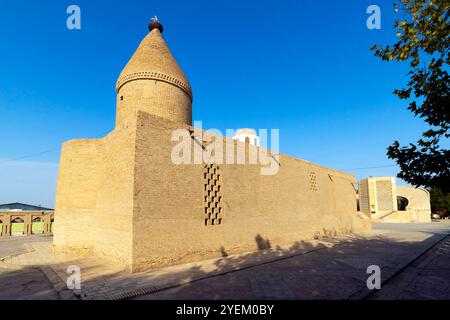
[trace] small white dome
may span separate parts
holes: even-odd
[[[257,135],[256,131],[253,129],[244,128],[239,130],[238,131],[237,129],[236,134],[233,138],[235,140],[242,141],[240,142],[246,143],[248,138],[248,140],[249,144],[257,146],[261,145],[260,144],[260,139]]]

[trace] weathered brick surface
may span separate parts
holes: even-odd
[[[57,189],[54,245],[56,250],[74,252],[94,252],[127,265],[131,255],[133,195],[134,159],[135,153],[134,130],[115,130],[105,138],[96,140],[73,140],[63,145]]]
[[[189,83],[173,59],[158,30],[154,29],[143,41],[118,80],[117,121],[116,129],[104,139],[71,141],[63,145],[57,191],[54,247],[58,250],[76,253],[80,251],[102,256],[132,271],[138,271],[157,267],[219,256],[225,253],[236,253],[290,243],[297,241],[370,229],[370,224],[356,215],[355,177],[281,154],[279,173],[271,176],[261,176],[261,165],[244,161],[249,155],[258,153],[258,147],[220,137],[216,138],[226,143],[225,154],[230,146],[241,164],[215,164],[217,176],[211,176],[212,181],[205,181],[205,164],[174,164],[171,159],[172,148],[177,143],[170,140],[173,130],[181,128],[191,132],[192,148],[201,148],[194,140],[205,147],[213,137],[203,139],[191,126],[191,99]],[[205,190],[215,192],[205,197]]]
[[[100,160],[103,141],[91,139],[75,140],[66,142],[62,148],[57,187],[55,212],[59,213],[55,216],[54,235],[54,243],[60,250],[64,251],[64,246],[70,244],[71,250],[77,249],[81,251],[88,251],[92,248],[94,228],[95,227],[94,218],[97,202],[97,192],[99,188],[102,161]]]
[[[266,176],[260,175],[260,165],[219,164],[220,170],[223,201],[223,213],[221,225],[205,225],[204,194],[204,164],[180,165],[172,164],[170,156],[174,142],[170,141],[171,131],[180,126],[144,113],[139,113],[138,120],[136,155],[134,214],[133,265],[136,270],[149,267],[183,262],[221,255],[221,250],[232,253],[258,249],[257,239],[262,238],[269,241],[273,245],[284,244],[302,239],[367,230],[367,224],[359,223],[356,212],[355,179],[350,175],[287,156],[281,156],[281,166],[277,175]],[[310,173],[316,174],[316,186],[311,190]],[[245,144],[238,142],[237,148],[245,148]],[[228,144],[235,144],[233,140],[225,139]]]
[[[116,87],[117,93],[117,112],[116,127],[131,125],[132,126],[139,110],[151,113],[178,123],[182,123],[191,124],[192,118],[192,91],[189,82],[176,62],[171,53],[158,29],[155,29],[144,38],[134,54],[121,73],[118,79]]]
[[[219,164],[221,184],[222,220],[220,225],[205,225],[205,164],[172,164],[171,151],[175,143],[171,141],[172,130],[180,128],[178,124],[140,111],[135,130],[131,128],[115,131],[103,139],[93,141],[93,148],[87,148],[85,139],[79,145],[73,141],[64,146],[58,186],[55,237],[55,247],[74,251],[84,249],[109,258],[135,271],[161,266],[197,260],[221,255],[224,249],[227,253],[236,253],[262,248],[259,239],[269,241],[272,246],[290,243],[298,240],[366,230],[367,226],[357,219],[353,176],[290,157],[281,155],[281,167],[276,175],[266,176],[260,175],[260,165]],[[247,147],[244,143],[223,139],[228,143],[240,148]],[[84,157],[87,151],[98,151],[94,158]],[[311,172],[314,172],[314,188],[311,187]]]

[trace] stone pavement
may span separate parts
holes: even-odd
[[[79,266],[82,273],[82,289],[73,293],[80,299],[122,299],[146,293],[153,292],[166,288],[191,282],[201,278],[210,277],[225,272],[247,268],[255,264],[265,263],[272,260],[322,249],[333,244],[319,241],[310,242],[300,242],[294,245],[245,254],[231,256],[219,259],[215,259],[168,267],[163,269],[133,274],[128,273],[124,271],[93,257],[77,257],[69,258],[65,256],[57,256],[52,254],[51,242],[42,242],[29,244],[34,250],[26,253],[4,259],[3,263],[11,266],[34,267],[40,267],[48,275],[62,299],[72,299],[71,291],[66,289],[67,267],[73,265]]]
[[[47,276],[52,286],[51,292],[59,294],[55,298],[48,294],[48,298],[74,299],[280,299],[365,299],[371,292],[366,289],[367,267],[374,264],[381,266],[383,284],[389,285],[389,280],[437,242],[447,236],[450,231],[450,223],[432,223],[430,224],[383,224],[375,226],[373,234],[369,236],[357,235],[307,242],[300,242],[284,247],[278,247],[251,253],[227,256],[221,258],[169,267],[158,270],[134,274],[130,274],[92,257],[66,257],[53,255],[50,241],[35,241],[29,244],[31,251],[4,259],[3,266],[9,266],[9,273],[0,273],[0,287],[6,287],[5,279],[19,277],[26,271],[40,269]],[[69,265],[77,265],[81,269],[82,289],[77,291],[68,290],[66,284],[67,276],[66,272]],[[12,288],[10,297],[15,298],[15,292]],[[16,298],[26,298],[21,294]]]
[[[386,284],[382,289],[369,296],[368,299],[384,299],[395,300],[399,299],[418,300],[428,299],[437,300],[446,300],[450,299],[450,238],[447,237],[446,240],[441,242],[435,247],[430,250],[410,265],[391,281]]]
[[[376,226],[374,231],[376,235],[369,237],[362,237],[335,242],[332,246],[303,255],[299,255],[267,264],[253,267],[249,269],[199,281],[170,289],[137,297],[137,299],[287,299],[364,299],[374,292],[367,289],[366,281],[369,276],[366,272],[369,265],[376,265],[381,266],[382,288],[404,267],[408,265],[434,244],[447,237],[450,231],[450,224],[412,224],[408,226],[401,224],[391,225],[381,224]],[[450,298],[448,290],[445,298]],[[447,262],[443,261],[444,265],[448,266]]]
[[[50,300],[59,299],[59,295],[53,288],[52,284],[47,278],[43,271],[39,268],[14,267],[6,264],[0,264],[0,300],[19,299]],[[0,260],[5,257],[15,255],[20,255],[33,250],[29,245],[30,243],[47,242],[52,239],[47,236],[33,236],[29,237],[0,237]]]
[[[8,256],[17,255],[28,252],[31,250],[28,244],[36,242],[46,242],[51,241],[52,237],[47,235],[34,235],[32,236],[27,236],[5,237],[0,237],[0,260]]]

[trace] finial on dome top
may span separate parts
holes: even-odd
[[[156,15],[153,19],[152,17],[152,21],[149,25],[149,30],[152,31],[154,29],[158,29],[162,34],[163,30],[163,25],[161,24],[160,23]]]

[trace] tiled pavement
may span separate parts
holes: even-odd
[[[410,300],[419,299],[433,299],[431,300],[443,299],[447,300],[450,299],[450,239],[448,236],[446,240],[440,243],[414,262],[397,277],[390,282],[380,291],[373,294],[369,299],[406,299]]]
[[[30,251],[28,244],[36,242],[47,242],[51,240],[51,237],[44,235],[34,235],[29,237],[24,236],[22,237],[19,236],[15,237],[0,237],[0,260],[8,256],[14,255],[18,255]]]
[[[46,299],[59,299],[59,295],[48,280],[44,272],[39,268],[15,267],[0,263],[0,300],[9,299],[31,299],[35,300]],[[0,237],[0,261],[3,257],[15,255],[20,259],[20,255],[33,250],[29,245],[31,243],[44,241],[48,242],[52,238],[41,236],[34,236],[30,237],[16,237],[12,238]]]
[[[449,233],[450,224],[428,225],[414,224],[408,227],[383,225],[375,228],[373,236],[353,236],[309,242],[300,242],[290,246],[273,248],[268,250],[232,256],[170,267],[155,271],[135,274],[129,274],[92,257],[84,258],[70,258],[52,255],[51,241],[29,243],[33,251],[9,258],[3,262],[3,266],[9,265],[9,272],[5,273],[0,270],[0,288],[5,287],[5,279],[21,277],[30,270],[37,267],[43,271],[53,286],[50,290],[42,284],[41,297],[69,299],[122,299],[126,298],[149,299],[361,299],[371,292],[366,289],[367,267],[374,264],[381,267],[383,281],[387,279]],[[66,270],[69,265],[79,265],[82,273],[82,290],[73,292],[67,289],[66,284],[67,275]],[[27,298],[11,289],[10,297]],[[14,269],[21,264],[22,270]],[[36,278],[38,282],[49,283]],[[58,296],[50,295],[56,291]]]
[[[366,286],[366,281],[369,276],[366,272],[369,265],[380,265],[382,272],[382,281],[387,280],[415,258],[425,251],[434,243],[445,237],[445,234],[408,233],[402,238],[398,236],[391,238],[386,234],[380,237],[354,239],[342,242],[328,248],[303,255],[299,255],[285,260],[276,261],[266,265],[258,266],[245,270],[195,282],[167,290],[141,296],[136,299],[362,299],[371,293]]]
[[[130,274],[92,257],[78,258],[69,259],[63,256],[52,255],[51,242],[43,242],[30,244],[34,251],[5,259],[3,262],[10,265],[37,266],[43,269],[47,275],[53,275],[52,282],[58,291],[63,293],[65,298],[71,298],[66,287],[67,273],[67,266],[76,265],[80,267],[82,275],[82,291],[75,291],[75,295],[82,299],[120,299],[144,293],[157,291],[161,289],[190,282],[194,280],[248,267],[254,264],[258,264],[277,259],[321,249],[331,245],[330,243],[316,241],[299,243],[295,245],[257,252],[231,256],[219,259],[214,259],[175,266],[153,271],[134,274]]]
[[[6,270],[0,268],[0,300],[5,300],[16,299],[25,300],[29,299],[36,300],[52,300],[59,299],[59,295],[53,288],[42,271],[38,269],[16,269]]]

